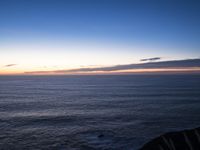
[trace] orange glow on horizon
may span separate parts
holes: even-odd
[[[192,67],[188,68],[163,68],[145,69],[130,69],[126,70],[108,71],[89,71],[85,72],[81,71],[77,72],[61,73],[55,73],[54,71],[50,70],[41,71],[41,72],[34,70],[30,70],[34,73],[25,73],[27,71],[21,70],[16,70],[18,69],[10,70],[2,70],[0,71],[0,75],[89,75],[112,74],[130,74],[147,73],[200,73],[200,67]],[[35,74],[34,71],[35,71],[36,71]],[[30,71],[29,69],[28,71]]]

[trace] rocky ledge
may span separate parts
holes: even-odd
[[[177,132],[170,132],[162,135],[145,144],[140,150],[200,150],[200,127],[198,128],[197,128],[189,130],[185,130]]]

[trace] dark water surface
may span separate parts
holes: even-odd
[[[0,76],[0,149],[3,150],[17,149],[21,150],[25,149],[76,150],[135,150],[151,139],[165,132],[191,128],[200,126],[200,76],[196,75],[128,75],[124,76],[6,76]]]

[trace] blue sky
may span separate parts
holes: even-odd
[[[8,64],[21,64],[21,70],[27,70],[28,66],[25,66],[26,61],[20,61],[25,57],[31,57],[27,55],[30,54],[37,59],[40,54],[48,61],[44,61],[42,57],[38,64],[35,60],[29,61],[27,60],[27,64],[32,65],[33,70],[42,69],[38,67],[46,66],[50,69],[58,65],[60,69],[93,65],[108,65],[133,63],[138,61],[143,58],[154,57],[161,57],[165,59],[176,59],[199,58],[200,54],[200,1],[196,0],[105,0],[0,0],[0,62],[1,66]],[[59,58],[64,55],[68,56],[77,62],[73,61],[62,61],[58,63],[49,61],[55,55]],[[95,60],[88,61],[92,56]]]

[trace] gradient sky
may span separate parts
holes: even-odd
[[[103,67],[115,65],[119,65],[137,63],[142,59],[154,57],[160,57],[164,60],[176,60],[196,58],[200,58],[200,0],[0,0],[0,74],[5,74],[20,73],[32,71],[45,71],[58,70],[88,67]]]

